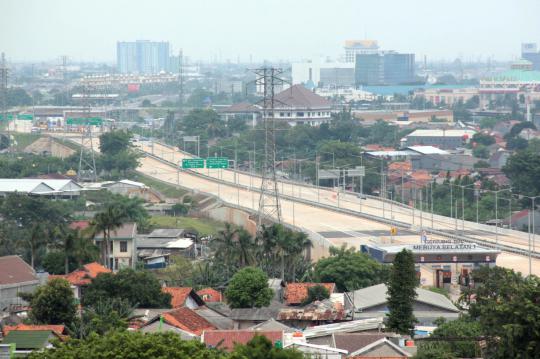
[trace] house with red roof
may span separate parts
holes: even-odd
[[[50,275],[48,280],[55,278],[61,278],[67,280],[70,284],[71,288],[73,289],[74,295],[77,300],[80,300],[82,296],[83,288],[87,286],[91,283],[92,279],[96,278],[99,274],[104,273],[109,273],[112,271],[107,268],[96,262],[92,262],[84,265],[81,269],[76,270],[66,275]]]
[[[197,294],[205,301],[203,302],[222,302],[223,298],[222,293],[214,289],[209,287],[210,288],[204,288],[198,291],[197,290]]]
[[[162,292],[167,293],[171,295],[171,304],[172,308],[185,307],[192,309],[194,309],[204,305],[203,299],[190,287],[162,287]]]
[[[335,292],[335,283],[309,283],[288,283],[285,289],[284,298],[287,305],[299,305],[303,303],[307,299],[308,295],[308,288],[313,287],[319,285],[324,286],[328,290],[330,294]]]
[[[244,330],[205,330],[201,337],[201,342],[210,348],[215,348],[227,351],[229,352],[233,350],[235,344],[246,344],[257,335],[263,336],[272,342],[272,345],[275,346],[277,342],[283,343],[284,338],[283,331],[266,331]]]
[[[213,330],[217,329],[215,326],[195,311],[186,307],[180,307],[158,315],[147,322],[141,329],[144,333],[145,332],[172,331],[179,334],[184,339],[198,339],[205,330]]]
[[[67,333],[65,325],[33,325],[21,323],[16,325],[4,325],[2,330],[3,336],[7,336],[9,332],[14,331],[43,331],[50,330],[56,334],[60,337],[66,337]]]

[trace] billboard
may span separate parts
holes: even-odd
[[[128,93],[136,93],[140,91],[140,84],[129,84],[128,83],[127,88]]]

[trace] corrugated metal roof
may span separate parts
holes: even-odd
[[[449,129],[445,130],[441,129],[418,129],[411,133],[405,137],[462,137],[465,135],[471,137],[477,132],[473,130],[461,129]]]
[[[387,301],[387,286],[384,284],[377,284],[379,285],[372,286],[354,291],[351,295],[354,301],[355,309],[365,309],[386,303]],[[458,313],[459,309],[446,297],[444,295],[420,288],[416,288],[417,295],[416,301],[437,307],[445,309],[449,311]]]
[[[54,188],[46,184],[45,184],[43,180],[31,179],[0,179],[0,192],[7,193],[15,193],[13,192],[32,194],[44,194],[54,192],[55,190]]]
[[[416,146],[411,146],[407,147],[407,149],[423,154],[434,154],[445,155],[449,154],[448,152],[432,146],[424,146],[418,145]]]

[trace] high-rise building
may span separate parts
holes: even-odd
[[[414,54],[401,54],[392,51],[378,54],[356,54],[355,71],[356,85],[394,85],[410,83],[415,80],[415,59]]]
[[[162,71],[169,71],[169,42],[156,42],[145,40],[138,40],[135,42],[117,42],[117,65],[119,73],[132,73],[151,74],[158,73]]]
[[[521,47],[521,57],[526,60],[530,61],[532,64],[532,69],[536,71],[540,71],[540,53],[538,50],[537,44],[535,43],[523,43]]]
[[[345,62],[350,63],[354,63],[356,59],[356,55],[361,54],[377,54],[379,51],[378,41],[374,40],[347,40],[344,47],[345,53]]]

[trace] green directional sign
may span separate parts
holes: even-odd
[[[183,159],[182,162],[182,168],[184,169],[203,168],[204,168],[204,159],[200,158],[195,158],[197,159]]]
[[[225,169],[229,168],[229,162],[228,158],[218,157],[208,157],[206,160],[206,167],[210,169]]]
[[[14,118],[13,114],[8,114],[7,117],[8,121],[14,120],[12,119]],[[2,114],[0,114],[0,120],[4,120],[4,115]]]
[[[67,122],[68,125],[88,125],[101,126],[102,124],[102,119],[98,117],[90,117],[86,118],[68,118],[66,122]]]
[[[31,114],[19,114],[18,116],[17,114],[17,119],[22,120],[33,120],[33,115]]]

